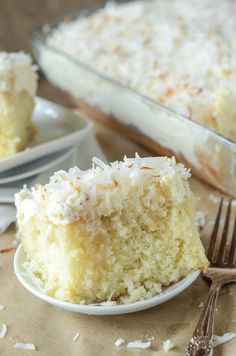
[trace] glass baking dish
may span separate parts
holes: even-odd
[[[91,116],[126,134],[135,141],[140,143],[156,154],[169,155],[175,155],[177,159],[190,167],[193,173],[210,184],[232,196],[236,197],[236,142],[229,139],[171,109],[148,97],[143,95],[111,78],[90,68],[86,64],[74,59],[61,51],[47,44],[47,38],[61,21],[50,25],[44,24],[33,32],[32,40],[34,53],[40,67],[50,82],[69,94],[70,99],[78,106]],[[76,16],[66,16],[68,22]],[[86,10],[87,17],[94,11]]]

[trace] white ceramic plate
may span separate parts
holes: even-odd
[[[68,149],[51,154],[30,162],[23,164],[19,166],[6,171],[0,173],[0,185],[18,181],[30,177],[32,177],[49,169],[59,164],[64,161],[72,155],[74,148],[68,148]]]
[[[67,170],[73,165],[73,161],[74,149],[73,149],[71,150],[70,151],[70,157],[66,156],[61,162],[56,165],[54,165],[49,169],[38,175],[28,178],[27,178],[14,182],[3,185],[0,185],[0,203],[14,203],[14,196],[23,186],[25,183],[29,188],[31,187],[38,183],[44,184],[48,183],[49,179],[50,176],[56,171],[63,169],[63,170]]]
[[[47,155],[67,148],[80,143],[92,128],[92,123],[83,116],[72,110],[64,108],[58,105],[38,97],[36,99],[36,103],[33,115],[33,120],[37,128],[37,132],[31,144],[32,147],[18,153],[11,157],[0,160],[0,172],[2,172]]]
[[[21,244],[19,246],[14,257],[14,269],[17,277],[21,284],[30,292],[42,300],[57,307],[71,311],[85,314],[100,315],[109,315],[122,314],[140,311],[150,308],[165,302],[179,294],[193,283],[199,275],[200,271],[194,272],[184,279],[177,283],[167,288],[161,293],[151,298],[134,303],[117,305],[112,306],[96,305],[84,305],[71,303],[60,301],[41,292],[38,288],[33,282],[31,278],[28,276],[24,267],[24,262],[26,262],[26,257]]]

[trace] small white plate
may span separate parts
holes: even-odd
[[[24,150],[8,158],[0,160],[0,172],[16,167],[23,164],[67,148],[80,143],[92,128],[92,123],[85,118],[85,117],[73,110],[67,109],[58,105],[38,97],[37,96],[35,108],[33,114],[33,121],[37,128],[37,133],[32,141],[31,146]]]
[[[19,166],[6,171],[0,173],[0,185],[18,181],[26,178],[34,176],[47,170],[55,166],[64,161],[72,155],[74,148],[69,148],[66,150],[61,151],[46,156],[30,162],[23,164]]]
[[[99,305],[85,305],[65,302],[58,300],[43,293],[35,285],[30,277],[28,276],[24,267],[24,262],[26,262],[26,257],[21,244],[19,246],[15,254],[14,259],[14,267],[15,273],[18,279],[23,286],[30,292],[42,300],[57,307],[71,311],[85,314],[98,315],[110,315],[130,313],[139,311],[147,309],[155,306],[165,302],[179,294],[193,283],[199,275],[201,271],[196,271],[192,273],[187,277],[179,282],[174,284],[167,288],[163,290],[163,292],[151,298],[134,303],[127,304],[123,304],[111,306]]]
[[[70,157],[66,156],[61,162],[47,170],[38,175],[20,180],[15,182],[9,183],[4,185],[0,185],[0,203],[14,203],[14,198],[15,194],[21,190],[24,184],[25,186],[25,183],[29,189],[31,187],[38,183],[43,184],[44,184],[48,183],[49,179],[49,177],[53,175],[54,172],[62,169],[64,170],[68,170],[73,164],[74,149],[73,148],[70,152]]]

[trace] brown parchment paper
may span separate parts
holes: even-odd
[[[155,356],[166,355],[175,356],[184,354],[185,347],[190,338],[198,320],[201,310],[198,305],[205,300],[210,286],[201,277],[191,286],[181,294],[166,303],[142,312],[117,316],[87,316],[58,309],[43,302],[32,295],[20,285],[13,272],[13,253],[0,254],[0,304],[6,305],[6,309],[0,312],[0,329],[5,322],[8,327],[8,332],[6,338],[0,340],[0,356],[27,356],[31,355],[46,356],[114,356],[132,355]],[[81,7],[104,3],[104,0],[74,0],[60,1],[38,0],[31,1],[21,0],[0,0],[0,40],[1,50],[13,51],[22,50],[30,51],[31,45],[29,40],[31,31],[41,23],[53,20]],[[95,129],[103,149],[109,160],[121,159],[125,154],[131,156],[138,151],[142,156],[151,154],[120,135],[96,123]],[[220,295],[217,307],[215,333],[220,335],[226,332],[236,332],[236,284],[224,287]],[[208,213],[207,220],[209,222],[202,232],[203,242],[207,244],[207,237],[217,205],[208,199],[209,195],[213,190],[200,182],[193,179],[192,186],[195,193],[201,198],[199,202],[199,209]],[[128,341],[141,339],[147,336],[155,336],[152,348],[147,350],[128,350],[125,345],[117,348],[114,344],[115,340],[121,337]],[[38,95],[67,106],[68,101],[64,94],[41,78]],[[214,352],[214,356],[236,356],[236,339],[225,344],[217,347]],[[8,231],[0,236],[0,248],[11,246],[15,232],[13,225]],[[26,351],[13,349],[16,342],[30,342],[36,345],[37,351]],[[166,354],[162,348],[162,342],[168,338],[175,344],[175,348]],[[75,342],[71,341],[77,332],[81,334],[80,339]],[[219,196],[215,190],[214,195]]]
[[[88,356],[135,355],[152,356],[166,355],[162,347],[163,341],[169,337],[176,347],[167,353],[171,356],[183,355],[187,343],[198,320],[201,310],[198,305],[206,300],[209,284],[200,277],[192,286],[168,302],[145,311],[117,316],[100,316],[84,315],[58,309],[40,300],[28,292],[16,279],[13,269],[14,252],[0,254],[0,304],[6,305],[6,309],[0,312],[0,325],[5,322],[8,327],[8,332],[6,338],[0,340],[0,356],[29,355],[33,353],[40,356]],[[215,333],[221,335],[226,332],[236,332],[236,285],[230,285],[222,288],[217,307]],[[200,197],[199,209],[207,213],[207,223],[202,232],[202,240],[206,245],[208,236],[217,207],[217,203],[209,200],[209,194],[213,192],[215,198],[219,197],[219,193],[215,192],[211,188],[192,178],[192,187],[195,193]],[[119,337],[129,341],[151,337],[155,338],[152,348],[145,350],[130,350],[124,345],[117,347],[113,344]],[[214,355],[218,356],[222,355],[231,356],[236,355],[236,339],[215,348]],[[14,238],[15,229],[13,225],[7,232],[0,236],[0,247],[10,247]],[[36,344],[37,351],[28,351],[13,349],[16,342],[28,342]],[[71,341],[78,331],[81,336],[76,342]]]

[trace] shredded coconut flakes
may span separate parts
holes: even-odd
[[[108,302],[112,301],[112,299],[115,294],[115,290],[114,289],[108,298],[107,301]]]
[[[74,342],[78,340],[80,336],[80,333],[76,333],[74,337],[73,336],[73,340]]]
[[[115,343],[115,344],[117,347],[123,345],[125,342],[125,340],[121,338],[120,338],[116,340]]]
[[[71,168],[68,172],[62,171],[55,172],[51,178],[49,183],[44,186],[38,186],[34,187],[30,190],[25,187],[15,195],[15,201],[17,208],[17,215],[22,215],[21,224],[26,223],[31,216],[35,214],[39,215],[42,214],[43,207],[49,220],[57,225],[71,223],[81,217],[108,216],[114,209],[117,210],[121,209],[123,200],[127,198],[135,200],[135,204],[143,193],[145,187],[149,192],[146,204],[150,204],[153,195],[152,182],[164,182],[167,176],[175,176],[178,182],[187,180],[190,175],[189,171],[181,164],[177,164],[174,157],[170,158],[162,157],[150,157],[140,158],[137,153],[134,159],[125,157],[123,161],[106,164],[97,158],[93,158],[93,168],[86,171],[82,171],[77,167]],[[180,192],[178,183],[172,193],[175,200],[181,202],[185,196],[185,192]]]
[[[0,333],[0,339],[6,338],[5,337],[7,333],[7,328],[6,324],[3,323],[2,325],[2,329]]]
[[[113,78],[143,94],[158,100],[175,110],[189,116],[203,120],[213,106],[212,113],[218,113],[218,104],[215,110],[212,102],[219,101],[217,93],[222,88],[235,93],[236,60],[234,55],[236,47],[234,36],[236,25],[232,15],[236,10],[236,1],[207,0],[201,1],[189,0],[157,1],[133,1],[127,4],[120,4],[110,0],[105,7],[88,17],[82,16],[71,22],[63,22],[47,37],[47,43],[72,57],[76,60],[78,59],[90,67]],[[55,63],[49,58],[48,70],[50,70],[50,62]]]
[[[213,347],[215,347],[219,345],[227,342],[232,340],[232,339],[236,337],[236,333],[226,333],[221,336],[215,335],[213,335]]]
[[[136,349],[146,349],[150,347],[151,345],[151,341],[145,341],[138,340],[130,342],[129,342],[127,346],[127,348]]]
[[[201,229],[205,226],[206,222],[206,213],[202,211],[197,211],[196,214],[196,225]]]
[[[92,306],[99,306],[103,307],[101,306],[107,307],[111,307],[117,305],[117,302],[115,301],[104,301],[106,302],[96,303],[89,304]]]
[[[166,339],[168,340],[163,341],[163,348],[165,352],[167,352],[172,349],[174,348],[174,344],[170,341],[172,340]]]
[[[36,348],[34,344],[28,343],[16,343],[14,347],[17,349],[27,350],[36,351]]]

